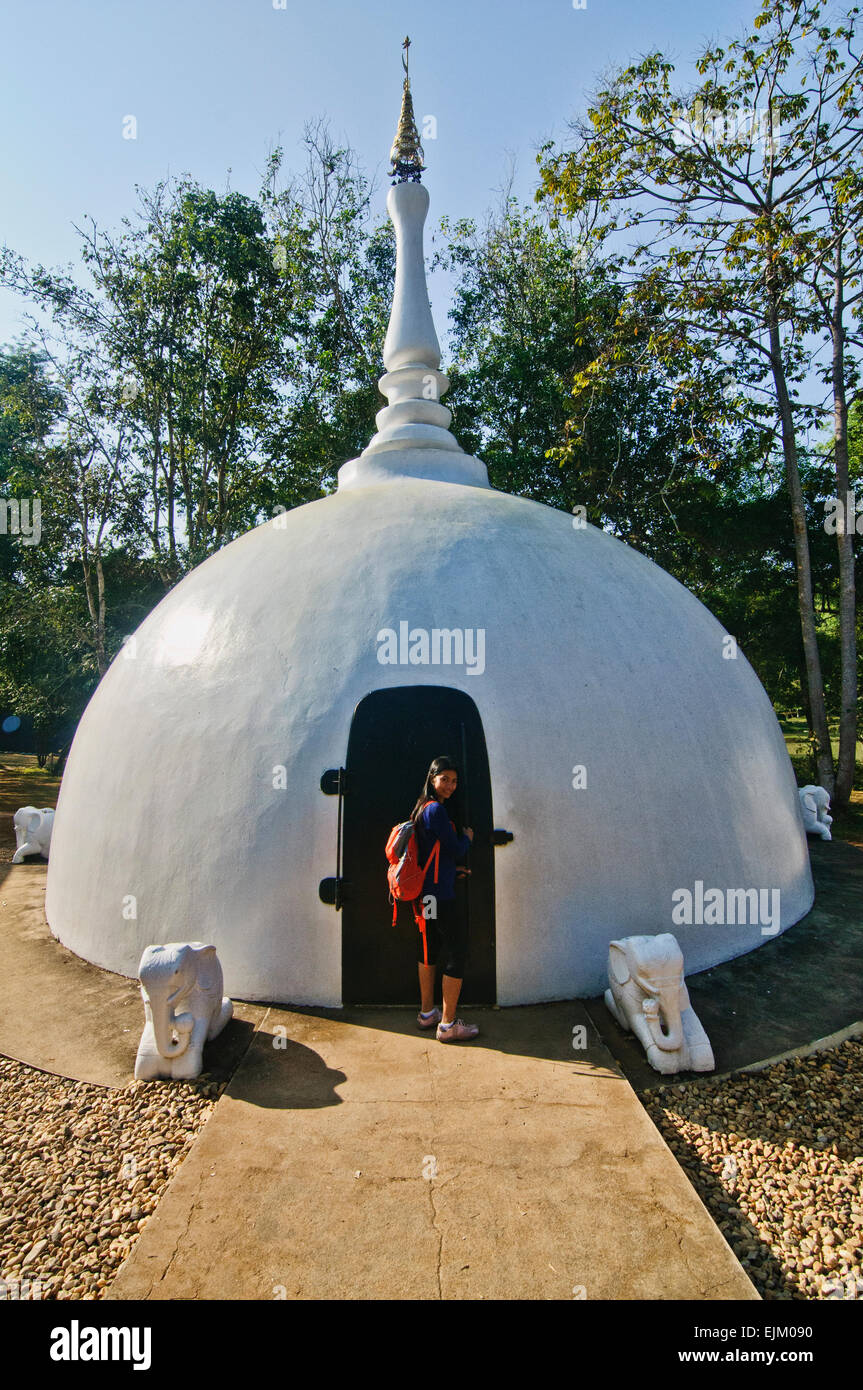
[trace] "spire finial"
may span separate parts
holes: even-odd
[[[429,190],[420,183],[423,155],[414,120],[408,73],[409,37],[403,41],[404,94],[398,131],[391,153],[394,181],[387,194],[387,207],[394,226],[396,242],[395,279],[391,314],[383,352],[385,370],[378,387],[389,403],[376,413],[377,431],[364,451],[339,469],[339,490],[408,478],[430,480],[489,488],[487,469],[482,461],[465,453],[449,429],[453,415],[440,401],[450,382],[440,370],[440,351],[429,299],[423,250],[423,228],[429,205]]]
[[[390,152],[391,171],[394,183],[400,183],[408,181],[420,182],[421,173],[425,168],[423,161],[424,154],[415,122],[412,99],[409,82],[409,56],[410,38],[406,36],[402,45],[403,51],[402,62],[405,75],[403,85],[403,93],[401,111],[396,136]]]

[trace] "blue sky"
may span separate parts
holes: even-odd
[[[185,173],[220,191],[229,186],[254,195],[270,146],[283,143],[287,168],[303,166],[301,138],[304,122],[327,115],[335,138],[350,140],[367,172],[377,174],[380,215],[385,216],[386,168],[401,101],[401,39],[411,34],[411,82],[418,121],[433,114],[438,138],[425,141],[431,224],[442,215],[483,217],[516,161],[515,193],[529,201],[536,183],[535,148],[543,140],[562,136],[603,70],[659,47],[686,68],[707,37],[731,38],[752,22],[758,0],[727,0],[720,8],[703,0],[590,0],[579,10],[568,0],[188,0],[0,0],[4,44],[0,64],[3,147],[0,156],[0,241],[49,266],[79,261],[78,240],[72,226],[89,216],[110,229],[135,208],[134,186]],[[22,301],[0,290],[0,343],[9,343],[21,330]],[[447,281],[431,285],[438,334],[446,332]],[[122,138],[127,115],[137,122],[136,139]]]

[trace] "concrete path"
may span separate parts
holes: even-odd
[[[112,1299],[574,1299],[757,1299],[757,1293],[577,1003],[470,1012],[483,1031],[476,1043],[445,1046],[416,1030],[413,1013],[404,1010],[324,1012],[269,1010],[238,1070],[110,1289]],[[587,1048],[573,1051],[573,1026],[587,1026]]]

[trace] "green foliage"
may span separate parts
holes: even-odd
[[[838,247],[846,257],[845,310],[860,315],[857,293],[863,245],[863,181],[861,177],[863,65],[857,51],[857,9],[831,21],[826,0],[766,0],[751,35],[702,52],[694,85],[677,84],[673,64],[659,52],[611,75],[591,101],[586,118],[575,125],[573,147],[557,153],[547,144],[538,156],[541,183],[536,199],[550,203],[556,215],[580,219],[586,246],[601,250],[622,291],[611,333],[600,307],[591,305],[576,334],[596,349],[574,374],[572,418],[567,427],[567,449],[577,449],[587,438],[598,392],[618,393],[620,380],[658,368],[675,387],[671,407],[693,421],[685,449],[717,473],[712,502],[705,486],[699,516],[682,507],[679,519],[705,555],[721,556],[726,579],[719,581],[712,605],[734,631],[772,630],[782,636],[771,659],[766,641],[759,643],[769,684],[781,692],[795,664],[809,686],[823,760],[822,775],[829,775],[829,747],[821,693],[819,637],[828,679],[833,663],[833,619],[821,585],[824,537],[798,439],[804,429],[821,424],[821,402],[806,396],[820,336],[835,338],[831,296]],[[756,547],[755,565],[742,588],[727,582],[735,569],[735,530]],[[794,661],[787,603],[795,577],[805,665]],[[793,525],[773,507],[779,461],[787,479]],[[737,477],[727,478],[729,433],[738,440],[732,455]],[[853,362],[845,361],[837,374],[849,384],[857,380]],[[795,573],[788,568],[787,541],[793,536]],[[692,584],[703,597],[710,594],[710,582]],[[773,535],[760,528],[770,512]],[[826,588],[835,590],[835,561]],[[822,603],[816,614],[813,584]]]
[[[0,589],[0,706],[5,714],[11,713],[33,721],[37,753],[55,752],[79,717],[99,677],[92,654],[80,637],[86,625],[86,610],[82,609],[80,592],[72,585],[44,585],[37,591],[33,587],[4,584]]]
[[[45,373],[45,356],[24,342],[6,351],[0,351],[0,498],[30,501],[41,493],[44,473],[45,443],[63,409],[63,397]],[[37,567],[38,547],[24,546],[8,526],[0,534],[0,582],[8,580],[26,564],[31,570]]]
[[[258,199],[231,192],[220,195],[186,177],[139,191],[139,207],[116,236],[89,223],[80,233],[87,286],[67,274],[31,266],[8,250],[0,254],[0,279],[51,315],[54,325],[45,348],[67,392],[68,454],[87,461],[91,481],[100,467],[103,521],[154,560],[167,588],[194,564],[275,511],[314,499],[333,487],[336,469],[367,442],[381,403],[376,384],[395,272],[392,227],[369,227],[369,186],[348,149],[336,148],[321,124],[306,131],[308,165],[301,186],[280,187],[281,151],[272,154]]]
[[[32,265],[7,247],[0,251],[0,279],[43,313],[31,320],[37,341],[0,354],[0,494],[41,498],[42,541],[28,547],[20,537],[0,535],[0,697],[10,711],[32,717],[41,738],[78,713],[123,640],[172,584],[206,556],[276,511],[320,497],[334,486],[337,468],[366,445],[382,402],[376,384],[395,276],[393,227],[370,225],[370,187],[349,149],[337,148],[321,123],[306,130],[307,167],[302,178],[280,187],[282,152],[272,154],[258,199],[204,188],[188,177],[138,190],[138,208],[115,235],[89,221],[80,231],[84,276]]]
[[[591,378],[582,417],[573,420],[573,379],[616,345],[624,290],[607,264],[584,255],[582,243],[560,219],[550,228],[510,198],[480,234],[472,222],[440,223],[446,242],[434,261],[458,273],[452,313],[454,358],[448,399],[463,446],[484,457],[494,485],[565,510],[583,506],[589,521],[615,533],[698,590],[710,588],[720,530],[735,544],[734,508],[746,490],[759,495],[751,465],[752,431],[718,426],[698,401],[680,398],[675,378],[646,353],[641,361],[620,360],[616,371]]]

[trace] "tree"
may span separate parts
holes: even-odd
[[[7,712],[32,720],[38,755],[42,764],[62,724],[80,713],[79,699],[87,682],[85,667],[89,654],[82,642],[82,623],[73,586],[60,580],[68,539],[66,520],[52,504],[50,459],[53,439],[65,416],[64,394],[50,377],[46,355],[25,341],[0,354],[0,483],[6,520],[16,515],[16,526],[4,525],[0,541],[0,698]],[[27,525],[21,524],[26,509]]]
[[[140,193],[137,223],[124,219],[125,231],[117,238],[91,224],[81,234],[84,261],[92,275],[93,289],[80,288],[69,275],[29,268],[7,253],[3,278],[53,314],[68,356],[76,355],[76,377],[87,383],[77,394],[80,430],[93,441],[112,435],[117,442],[129,436],[149,483],[147,509],[141,519],[168,586],[188,567],[247,527],[255,515],[254,485],[265,465],[259,446],[277,402],[284,340],[297,325],[299,308],[294,284],[278,273],[260,205],[234,192],[221,197],[185,180]],[[104,456],[116,455],[119,444],[96,445]],[[129,500],[140,504],[139,490]]]
[[[863,136],[854,119],[862,65],[853,50],[857,10],[832,29],[823,19],[827,0],[765,0],[751,34],[727,47],[708,46],[696,65],[702,80],[693,91],[672,88],[673,65],[658,52],[612,77],[593,100],[586,120],[577,126],[575,149],[550,157],[548,145],[540,154],[542,185],[538,193],[573,216],[593,208],[592,240],[598,245],[632,228],[649,229],[649,237],[617,255],[617,264],[631,276],[613,344],[575,380],[577,398],[584,399],[599,376],[648,358],[687,364],[679,374],[680,397],[712,404],[713,415],[761,432],[764,458],[779,440],[792,514],[800,620],[819,779],[832,791],[833,769],[814,606],[809,542],[799,460],[799,428],[817,415],[800,393],[811,360],[804,339],[811,322],[800,304],[800,285],[812,254],[811,235],[819,217],[812,197],[820,182],[835,184]],[[722,386],[729,374],[737,385],[732,392]]]
[[[360,167],[352,149],[335,143],[325,120],[308,123],[303,136],[307,159],[302,173],[282,185],[283,150],[275,149],[269,161],[261,198],[274,241],[280,250],[285,243],[283,227],[299,223],[306,288],[304,331],[291,360],[291,386],[284,413],[271,443],[271,452],[290,464],[292,475],[310,479],[303,501],[334,488],[338,467],[365,448],[375,429],[375,415],[384,402],[377,385],[391,305],[395,272],[395,234],[390,218],[373,225],[371,215],[374,188]],[[280,255],[280,264],[289,267],[287,254]]]
[[[448,369],[451,385],[447,400],[462,444],[485,459],[493,485],[567,511],[582,506],[586,517],[638,548],[698,592],[715,581],[717,515],[751,486],[751,442],[741,430],[721,429],[705,417],[694,400],[687,410],[677,408],[675,378],[660,361],[621,364],[619,370],[591,380],[589,400],[577,430],[572,421],[572,378],[613,347],[624,291],[606,265],[585,255],[579,232],[559,222],[552,229],[508,194],[480,232],[472,221],[440,222],[445,241],[433,261],[457,272],[451,315],[455,364]],[[691,445],[693,431],[703,444],[701,452]]]
[[[321,122],[306,131],[307,169],[296,187],[278,187],[281,151],[272,155],[258,200],[204,189],[188,177],[138,191],[138,210],[117,235],[88,222],[80,230],[85,277],[29,264],[8,248],[0,252],[0,279],[50,315],[48,327],[30,315],[40,346],[5,355],[0,362],[0,484],[9,481],[43,503],[43,536],[37,547],[0,534],[0,622],[0,687],[15,710],[33,717],[41,737],[87,697],[128,633],[187,569],[277,509],[318,498],[332,488],[338,467],[368,442],[381,401],[376,379],[395,275],[392,225],[371,226],[368,183],[350,150],[335,147]]]
[[[281,506],[312,500],[332,487],[337,468],[367,443],[381,399],[376,385],[394,274],[394,239],[391,226],[370,226],[370,187],[350,149],[335,147],[323,122],[306,129],[307,166],[302,177],[280,186],[281,150],[270,156],[259,199],[204,189],[188,178],[139,191],[138,212],[117,236],[89,222],[79,232],[90,285],[80,286],[72,275],[31,266],[9,250],[0,254],[0,280],[52,314],[52,326],[44,341],[58,363],[68,364],[80,434],[94,444],[100,458],[129,457],[132,467],[115,469],[116,487],[125,501],[124,528],[149,547],[167,588],[193,564]]]
[[[56,421],[64,409],[63,395],[45,373],[46,357],[31,344],[23,341],[6,350],[0,349],[0,491],[4,504],[4,525],[0,531],[0,579],[9,579],[26,560],[32,569],[40,556],[38,546],[25,545],[15,537],[21,535],[21,507],[25,509],[28,525],[32,525],[37,499],[41,525],[41,500],[39,496],[47,442]]]
[[[841,654],[841,678],[838,756],[833,800],[837,807],[846,807],[850,800],[855,771],[858,722],[857,711],[857,611],[853,521],[846,526],[846,512],[850,491],[848,392],[859,384],[858,365],[849,355],[849,343],[859,350],[861,343],[859,328],[863,293],[860,276],[863,271],[863,171],[860,166],[859,150],[854,150],[840,179],[827,184],[819,179],[817,189],[822,208],[822,223],[814,237],[814,254],[807,255],[808,268],[805,279],[811,298],[814,321],[829,344],[829,364],[823,375],[832,393],[832,445],[839,524],[834,524],[838,555],[839,585],[839,638]],[[853,110],[858,121],[861,113],[858,102]]]
[[[0,586],[0,701],[7,711],[32,722],[39,765],[44,766],[49,754],[70,741],[71,733],[99,678],[90,652],[80,638],[87,617],[73,584],[13,585],[6,583]]]

